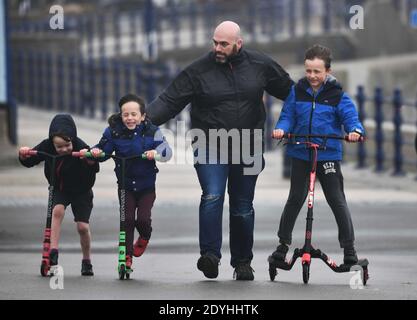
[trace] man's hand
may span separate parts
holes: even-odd
[[[275,139],[282,139],[285,133],[284,132],[282,129],[276,129],[274,130],[273,130],[272,134],[272,138]]]
[[[24,160],[31,157],[30,153],[29,155],[29,150],[31,150],[31,148],[24,146],[19,149],[19,155],[20,159]]]

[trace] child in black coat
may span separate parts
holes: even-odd
[[[50,262],[51,266],[58,264],[58,245],[60,236],[61,226],[65,213],[66,208],[70,203],[79,234],[83,256],[81,274],[87,276],[93,275],[93,271],[90,256],[90,249],[91,237],[89,225],[89,220],[93,206],[93,195],[92,188],[95,182],[96,173],[100,170],[97,162],[85,159],[70,157],[73,151],[89,150],[89,146],[77,136],[77,130],[73,119],[70,115],[64,114],[59,114],[55,116],[50,125],[49,132],[49,138],[44,140],[32,149],[55,155],[68,155],[68,157],[59,158],[56,164],[53,200],[53,204],[51,232],[51,239]],[[40,154],[32,156],[29,153],[30,147],[21,147],[19,151],[19,159],[22,165],[29,168],[35,166],[44,160],[44,173],[49,183],[51,180],[51,158]]]

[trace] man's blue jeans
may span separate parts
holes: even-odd
[[[228,182],[228,187],[230,214],[230,238],[231,264],[234,268],[240,263],[250,262],[253,257],[252,249],[253,245],[254,217],[253,201],[256,182],[258,175],[243,175],[243,165],[235,164],[196,164],[195,166],[200,184],[202,189],[202,195],[199,210],[199,230],[200,254],[212,253],[221,259],[222,231],[222,223],[223,207],[226,184]]]

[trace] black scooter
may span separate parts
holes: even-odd
[[[51,158],[51,166],[50,183],[48,187],[48,198],[47,213],[46,226],[44,230],[43,245],[41,266],[40,267],[40,272],[43,277],[49,276],[51,275],[50,270],[51,269],[49,255],[50,257],[50,247],[52,216],[53,206],[52,208],[54,191],[55,176],[56,164],[57,160],[61,158],[71,156],[69,155],[55,155],[47,153],[42,151],[34,150],[28,150],[27,154],[32,156],[41,155]]]
[[[313,216],[314,196],[316,176],[317,158],[318,150],[326,148],[326,143],[328,139],[335,139],[348,141],[347,136],[315,135],[303,135],[287,134],[283,136],[287,139],[287,144],[304,144],[312,151],[312,159],[309,185],[307,202],[308,206],[305,239],[304,247],[295,249],[291,260],[287,261],[280,261],[273,258],[272,255],[268,257],[269,267],[269,273],[271,281],[274,281],[277,274],[277,269],[287,270],[291,270],[298,258],[301,258],[302,263],[303,281],[306,285],[309,282],[311,258],[316,258],[320,259],[330,268],[335,272],[340,273],[348,272],[352,271],[352,265],[343,264],[339,265],[319,249],[314,249],[312,245],[312,232]],[[362,268],[362,272],[361,276],[363,284],[365,286],[369,278],[368,267],[369,263],[367,259],[360,259],[356,265],[358,265]],[[309,140],[312,138],[319,138],[323,139],[323,143],[321,144],[314,143]],[[295,138],[307,138],[307,141],[296,141]],[[362,137],[360,141],[364,141]]]

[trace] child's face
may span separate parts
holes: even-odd
[[[145,120],[145,114],[141,114],[140,109],[139,103],[131,101],[133,102],[128,102],[122,105],[121,110],[121,116],[123,124],[129,129],[131,130],[136,128],[136,126],[141,124],[141,122]]]
[[[330,72],[330,69],[326,69],[325,64],[325,62],[321,59],[316,58],[313,60],[305,60],[305,69],[306,77],[312,88],[316,91],[319,89],[326,79]]]
[[[58,155],[67,155],[71,154],[73,150],[73,146],[71,141],[67,141],[62,138],[58,136],[54,136],[56,137],[53,137],[53,144]]]

